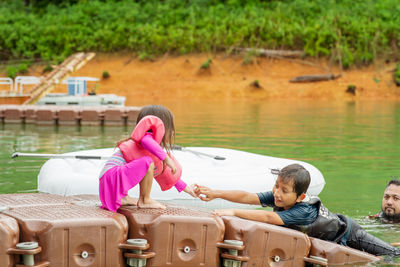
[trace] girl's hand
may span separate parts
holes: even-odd
[[[214,213],[215,215],[222,216],[235,216],[235,210],[233,209],[218,209],[220,210],[215,210]]]
[[[205,201],[209,201],[217,197],[215,191],[207,187],[195,184],[194,187],[195,185],[194,191],[197,196],[202,200]]]
[[[171,169],[173,174],[177,173],[176,172],[176,167],[174,161],[167,155],[163,161],[164,165],[168,165]]]
[[[197,198],[198,197],[196,193],[194,192],[195,184],[191,184],[193,185],[187,186],[185,187],[184,192],[188,193],[190,195],[195,198]]]

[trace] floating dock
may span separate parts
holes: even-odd
[[[0,105],[0,122],[5,123],[31,123],[39,125],[123,125],[135,125],[140,108],[141,107],[127,106],[63,106],[45,105],[41,106],[33,105]]]
[[[60,82],[68,77],[72,73],[80,68],[94,57],[96,53],[85,53],[81,52],[72,55],[65,60],[64,62],[57,66],[49,73],[43,77],[38,84],[27,93],[22,95],[22,89],[20,95],[12,90],[7,94],[3,95],[2,93],[0,96],[0,104],[35,104],[40,98],[44,96],[48,93]]]
[[[93,267],[156,266],[192,267],[197,266],[217,267],[221,266],[228,267],[303,266],[307,264],[338,265],[373,262],[380,258],[363,252],[324,241],[310,238],[301,232],[273,225],[245,220],[235,217],[226,216],[222,217],[214,216],[209,210],[196,210],[180,206],[168,205],[166,210],[152,209],[139,209],[135,206],[124,206],[117,214],[99,208],[98,196],[82,195],[65,197],[56,195],[37,193],[39,194],[4,194],[0,196],[0,266],[9,267],[44,266],[64,267],[93,266]]]

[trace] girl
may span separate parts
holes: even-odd
[[[183,191],[195,197],[197,197],[193,191],[193,186],[187,186],[180,178],[182,172],[179,163],[168,153],[163,150],[164,147],[169,153],[174,136],[174,123],[172,114],[166,107],[154,105],[150,105],[142,108],[139,113],[136,126],[132,133],[130,138],[118,142],[116,151],[106,163],[100,174],[99,189],[99,194],[102,204],[102,208],[115,212],[122,205],[136,205],[140,208],[157,208],[166,209],[164,205],[156,201],[150,197],[150,193],[154,176],[163,191],[167,190],[174,186],[179,192]],[[138,201],[128,196],[128,190],[137,185],[141,186]]]

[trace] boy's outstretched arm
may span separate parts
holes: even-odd
[[[213,199],[218,198],[224,199],[229,201],[238,203],[247,204],[260,205],[259,196],[255,193],[250,193],[245,191],[235,190],[214,190],[210,188],[204,186],[198,185],[196,185],[195,192],[197,196],[204,201],[209,201]]]
[[[245,219],[257,221],[276,225],[284,225],[284,223],[280,216],[275,212],[262,210],[253,210],[231,209],[223,209],[221,210],[216,210],[214,213],[220,216],[236,216]]]

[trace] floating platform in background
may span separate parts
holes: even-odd
[[[1,80],[0,84],[10,85],[10,91],[0,94],[0,104],[34,104],[42,97],[48,93],[61,81],[65,79],[73,72],[80,68],[95,56],[95,53],[86,53],[80,52],[70,56],[62,63],[49,73],[42,77],[24,76],[18,76],[22,78],[15,81],[15,88],[13,88],[13,81],[8,78],[0,78]],[[23,94],[22,85],[25,84],[37,84],[28,92]],[[20,88],[16,85],[20,83]],[[19,93],[17,89],[21,89]]]
[[[303,266],[307,263],[323,265],[338,265],[364,263],[378,261],[378,257],[329,242],[312,239],[300,232],[282,227],[251,221],[229,216],[219,217],[215,216],[209,211],[169,205],[166,210],[152,209],[139,209],[134,206],[127,206],[120,209],[118,214],[98,208],[99,202],[97,196],[79,195],[66,197],[41,193],[37,194],[8,194],[0,195],[1,212],[0,217],[0,267],[27,266],[30,260],[30,266],[43,267],[47,266],[76,267],[80,266],[93,267],[156,266],[193,267],[205,266],[209,267],[230,266],[240,267],[293,266]]]
[[[122,96],[118,96],[114,94],[109,94],[87,95],[83,96],[75,95],[71,95],[59,93],[51,93],[41,98],[35,105],[45,105],[68,106],[124,106],[125,101],[126,97]]]
[[[33,123],[39,125],[103,125],[107,126],[112,125],[135,125],[140,108],[141,107],[127,106],[78,106],[34,105],[0,105],[0,123]]]

